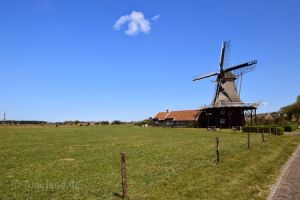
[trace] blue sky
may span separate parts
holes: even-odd
[[[241,98],[246,102],[256,102],[260,100],[267,103],[258,112],[276,111],[282,106],[293,102],[300,93],[300,70],[299,66],[300,50],[299,1],[263,1],[259,0],[239,1],[177,1],[173,0],[161,1],[135,0],[131,1],[95,0],[82,1],[60,0],[1,0],[0,5],[0,62],[1,76],[0,113],[6,112],[8,119],[45,120],[52,121],[75,120],[139,120],[153,116],[156,112],[168,109],[172,110],[191,109],[210,103],[213,97],[214,85],[209,79],[197,82],[191,82],[194,75],[218,70],[219,55],[222,41],[230,39],[232,44],[231,53],[231,63],[236,64],[254,59],[258,60],[257,70],[244,76]],[[149,23],[147,29],[141,29],[138,21],[131,35],[126,33],[128,23],[133,22],[130,14],[134,11],[140,12]],[[125,16],[125,21],[117,29],[114,25],[121,16]]]

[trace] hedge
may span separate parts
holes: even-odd
[[[284,125],[283,127],[285,132],[291,132],[295,131],[298,127],[296,124],[293,124],[289,125]]]
[[[269,133],[271,131],[272,134],[277,135],[275,134],[279,135],[283,135],[284,133],[284,128],[282,127],[276,126],[265,125],[261,126],[247,126],[243,128],[243,132],[253,132],[262,133],[260,132]]]

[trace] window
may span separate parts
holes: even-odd
[[[221,101],[220,102],[221,106],[224,106],[225,105],[225,101],[223,100]]]
[[[223,118],[221,118],[220,121],[221,124],[225,124],[225,119]]]

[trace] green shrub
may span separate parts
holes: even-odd
[[[288,125],[284,125],[283,127],[285,132],[292,132],[296,130],[298,128],[296,124],[292,124]]]
[[[284,133],[284,129],[283,127],[268,125],[262,125],[260,126],[247,126],[243,128],[243,132],[253,132],[262,133],[260,132],[268,133],[270,132],[275,135],[283,135]]]
[[[103,125],[109,125],[109,121],[101,121],[100,124]]]
[[[113,120],[111,124],[115,125],[119,125],[123,123],[119,120],[114,120],[114,122]]]

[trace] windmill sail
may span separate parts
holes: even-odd
[[[230,72],[234,74],[236,76],[240,76],[255,70],[256,68],[257,61],[255,60],[252,61],[238,65],[238,66],[231,67],[225,70],[225,72]]]
[[[222,44],[222,46],[220,58],[220,62],[219,67],[220,65],[220,71],[223,71],[224,67],[227,67],[230,61],[230,55],[231,47],[231,43],[228,39],[228,41],[224,41]]]
[[[226,72],[224,73],[233,71],[247,67],[254,66],[254,68],[257,63],[257,61],[255,60],[248,62],[235,66],[228,68],[223,71]]]
[[[214,72],[212,73],[211,73],[199,76],[195,77],[194,77],[193,81],[195,81],[207,78],[218,75],[219,74]]]
[[[256,65],[257,61],[255,60],[248,62],[235,66],[223,69],[228,66],[230,56],[231,42],[229,41],[224,41],[222,44],[219,67],[220,69],[219,73],[211,73],[199,76],[193,79],[193,81],[201,80],[207,78],[214,76],[217,76],[216,83],[217,81],[217,85],[215,93],[212,104],[213,107],[217,107],[228,104],[232,103],[236,103],[241,104],[243,103],[238,93],[235,81],[236,81],[237,77],[244,74],[254,70]]]

